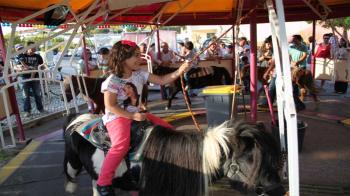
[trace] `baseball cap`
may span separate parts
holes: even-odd
[[[16,44],[15,47],[16,50],[22,49],[23,47],[24,46],[20,44]]]

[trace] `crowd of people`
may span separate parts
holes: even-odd
[[[292,72],[292,74],[297,74],[301,70],[310,70],[311,66],[312,60],[316,58],[331,59],[346,59],[348,55],[348,51],[349,43],[346,42],[344,38],[339,39],[331,33],[323,34],[323,41],[319,43],[314,43],[316,47],[314,56],[312,56],[312,45],[315,41],[313,37],[309,37],[309,45],[305,42],[301,35],[296,34],[290,37],[288,50]],[[264,41],[258,52],[257,58],[258,66],[258,70],[261,69],[266,68],[263,74],[262,79],[268,82],[269,94],[272,101],[274,101],[276,97],[276,89],[275,85],[276,79],[276,74],[274,70],[275,66],[271,35],[264,40]],[[246,87],[249,83],[249,74],[250,48],[246,38],[243,37],[239,39],[236,50],[240,58],[241,78]],[[296,76],[292,76],[294,98],[297,110],[301,110],[306,107],[303,103],[306,91],[305,89],[299,89],[296,80]],[[267,107],[267,99],[262,99],[258,106]],[[325,82],[325,80],[321,80],[321,84],[319,88],[322,89]],[[261,86],[259,93],[264,89]],[[345,93],[344,90],[338,93]],[[245,89],[249,92],[249,87]],[[337,82],[334,84],[336,85],[341,82]],[[347,82],[343,82],[347,86]],[[336,87],[335,85],[335,90],[337,92]]]

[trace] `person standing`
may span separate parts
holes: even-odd
[[[336,58],[338,62],[345,62],[343,63],[349,62],[348,55],[349,57],[349,52],[348,45],[347,41],[343,38],[342,37],[339,41],[339,45],[338,49],[335,54],[335,58]],[[346,81],[335,81],[334,86],[334,90],[336,93],[345,94],[347,91],[348,86],[348,82]]]
[[[324,59],[328,58],[328,59],[332,58],[333,54],[332,50],[332,46],[330,42],[329,43],[330,37],[330,35],[328,34],[324,34],[323,37],[323,42],[317,45],[316,51],[315,54],[315,58],[320,58]],[[323,88],[325,81],[326,80],[321,80],[321,88]]]
[[[78,63],[78,67],[77,67],[79,72],[82,73],[86,73],[86,69],[90,70],[88,71],[92,71],[96,69],[97,69],[97,60],[92,57],[92,54],[90,49],[86,49],[86,53],[87,57],[86,57],[88,61],[87,60],[87,65],[85,65],[85,61],[84,52],[82,53],[81,58]]]
[[[104,74],[100,77],[105,78],[103,77],[108,77],[108,70],[109,72],[108,63],[109,53],[109,49],[105,47],[103,47],[99,49],[98,54],[97,65],[100,70],[102,70],[102,74]]]
[[[303,40],[301,36],[299,35],[293,35],[292,38],[292,43],[289,47],[289,53],[291,62],[291,66],[295,68],[299,68],[306,69],[307,62],[306,60],[308,52],[308,48],[307,47],[303,42]]]
[[[31,91],[33,95],[35,100],[37,110],[41,113],[45,113],[47,111],[45,111],[42,103],[40,87],[40,81],[36,80],[31,80],[33,81],[24,81],[23,86],[24,103],[23,106],[24,113],[24,117],[29,117],[31,113],[31,108],[30,93]],[[40,55],[35,53],[36,51],[35,47],[31,47],[25,53],[18,56],[18,59],[20,63],[20,67],[18,71],[22,71],[37,70],[39,65],[43,64],[43,60],[41,56]],[[23,73],[22,76],[23,80],[27,80],[39,77],[38,73],[33,72],[35,73]],[[34,42],[29,41],[26,45],[30,46],[34,44]]]
[[[196,56],[196,52],[194,50],[194,46],[192,42],[191,41],[187,41],[184,45],[185,51],[184,49],[184,54],[182,57],[180,54],[176,54],[183,60],[192,61],[192,65],[190,70],[184,74],[184,79],[186,83],[186,85],[185,90],[190,91],[191,88],[190,83],[190,75],[195,72],[198,71],[199,58],[192,59]],[[193,95],[191,94],[193,93],[189,92],[190,95]]]
[[[158,73],[161,75],[167,74],[173,70],[171,67],[176,61],[176,57],[174,53],[169,47],[168,43],[164,42],[162,42],[161,45],[161,50],[158,54],[158,57],[160,57],[160,59],[157,58],[153,59],[156,65],[158,65],[156,69],[157,70],[156,73]],[[172,89],[170,85],[168,85],[163,88],[161,88],[162,93],[165,99],[171,98],[170,97],[172,93]]]
[[[164,42],[162,42],[161,45],[161,49],[162,49],[159,55],[160,55],[160,59],[154,59],[158,66],[166,67],[170,67],[171,65],[175,63],[176,59],[176,57],[174,53],[169,47],[168,43]]]

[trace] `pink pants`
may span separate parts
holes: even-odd
[[[129,149],[130,143],[130,134],[131,124],[132,120],[126,118],[120,117],[106,124],[106,127],[112,144],[106,156],[101,169],[97,183],[98,185],[102,186],[111,185],[116,170],[119,165],[127,153]],[[173,128],[174,127],[160,118],[150,113],[146,114],[148,120],[152,122],[153,124],[158,125],[169,128]]]

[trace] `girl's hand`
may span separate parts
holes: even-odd
[[[133,113],[132,119],[136,121],[142,121],[146,120],[146,114],[144,113],[140,113],[136,112],[138,113]]]

